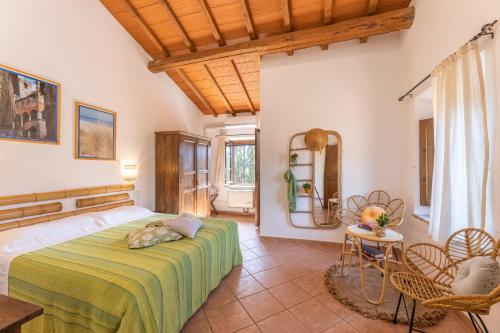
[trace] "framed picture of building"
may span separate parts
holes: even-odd
[[[11,140],[42,143],[60,144],[60,84],[49,80],[8,67],[0,65],[0,140]]]
[[[116,113],[108,110],[80,102],[76,102],[75,107],[75,159],[101,160],[116,160]]]

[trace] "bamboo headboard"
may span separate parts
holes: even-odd
[[[0,210],[0,232],[11,229],[55,220],[84,213],[108,210],[116,207],[133,205],[134,201],[129,199],[128,193],[121,193],[117,194],[78,199],[76,199],[76,207],[79,208],[85,207],[87,208],[62,212],[63,206],[61,202],[55,202]],[[76,197],[83,197],[100,194],[131,191],[135,189],[134,184],[121,184],[117,185],[104,186],[47,192],[6,196],[0,196],[0,206],[27,204],[27,203],[65,199]]]

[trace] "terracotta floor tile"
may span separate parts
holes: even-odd
[[[287,283],[279,285],[268,290],[274,297],[286,307],[289,308],[295,305],[305,301],[311,298],[311,295],[305,291],[303,289],[293,282],[287,282]]]
[[[207,300],[204,305],[204,308],[207,309],[213,308],[232,302],[236,300],[235,296],[234,296],[229,287],[225,284],[221,285],[211,292]]]
[[[284,307],[267,291],[262,291],[262,292],[240,299],[240,302],[250,315],[254,321],[259,321],[271,316],[284,310]]]
[[[327,290],[327,289],[324,283],[324,273],[315,272],[294,280],[295,283],[297,284],[313,296],[318,295]]]
[[[344,318],[353,314],[354,312],[355,311],[351,310],[346,306],[338,301],[327,291],[326,291],[316,296],[315,295],[315,299],[319,301],[321,303],[326,306],[338,316],[341,318]]]
[[[297,263],[289,263],[279,266],[279,270],[291,280],[299,278],[309,274],[311,272],[303,266]]]
[[[256,247],[262,244],[260,240],[258,239],[251,239],[249,240],[241,241],[239,242],[248,248],[251,249]]]
[[[244,269],[253,274],[261,271],[269,269],[273,267],[272,264],[268,263],[268,262],[261,258],[257,258],[255,259],[254,259],[243,262],[243,265]]]
[[[289,311],[284,311],[280,313],[270,317],[258,323],[259,327],[263,333],[307,333],[308,331]]]
[[[189,319],[187,323],[186,323],[181,331],[181,333],[207,333],[212,332],[209,323],[203,310],[204,309],[201,309]]]
[[[333,326],[327,329],[324,333],[357,333],[360,331],[358,331],[347,323],[348,322],[342,321],[339,322]]]
[[[240,265],[235,267],[231,270],[231,272],[222,280],[227,281],[232,280],[239,279],[242,277],[244,277],[250,275],[248,271],[247,271]]]
[[[257,273],[253,274],[254,277],[266,288],[270,288],[283,283],[287,282],[291,279],[281,271],[280,268],[273,268]]]
[[[343,318],[349,325],[355,328],[358,332],[363,333],[370,333],[379,331],[388,333],[403,332],[407,331],[407,326],[399,325],[392,324],[384,321],[371,319],[363,316],[361,313],[354,312],[349,316]]]
[[[241,250],[242,255],[243,259],[243,261],[247,261],[253,259],[259,258],[259,256],[257,255],[249,249],[245,250]]]
[[[242,329],[242,330],[237,331],[237,333],[261,333],[261,331],[258,327],[259,326],[255,325],[256,324],[252,325]]]
[[[261,258],[263,259],[274,266],[278,266],[283,265],[289,263],[293,263],[294,261],[294,257],[286,254],[276,254],[274,255],[268,255]]]
[[[253,276],[249,275],[241,278],[227,281],[226,284],[237,298],[242,298],[259,292],[265,289]]]
[[[319,332],[323,331],[337,323],[342,320],[332,312],[325,306],[316,300],[312,299],[311,300],[301,303],[291,308],[290,310],[293,315],[309,330],[313,332]]]
[[[206,310],[205,312],[209,322],[214,332],[228,333],[236,331],[252,324],[253,324],[252,320],[244,309],[239,302],[235,301],[221,306],[216,308]]]

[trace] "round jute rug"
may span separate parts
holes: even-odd
[[[355,265],[351,266],[351,272],[346,276],[341,278],[340,271],[340,265],[336,264],[331,267],[325,275],[325,283],[330,293],[339,301],[351,309],[360,313],[369,318],[390,321],[394,319],[395,312],[400,292],[393,288],[389,280],[387,281],[384,300],[380,305],[374,305],[367,302],[361,290],[360,281],[359,266]],[[432,309],[417,303],[414,325],[418,327],[427,327],[435,325],[446,316],[447,311],[439,309]],[[374,268],[365,268],[365,287],[371,299],[377,299],[380,293],[383,279],[380,272]],[[407,316],[403,302],[402,303],[398,315],[397,323],[408,324]],[[407,313],[411,313],[412,305],[412,299],[406,298]]]

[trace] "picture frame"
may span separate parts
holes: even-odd
[[[61,84],[57,82],[7,66],[0,64],[0,140],[35,143],[39,143],[59,145],[60,141],[61,107]]]
[[[116,161],[116,130],[117,118],[115,112],[100,107],[77,101],[75,103],[75,159],[94,160],[101,160]]]

